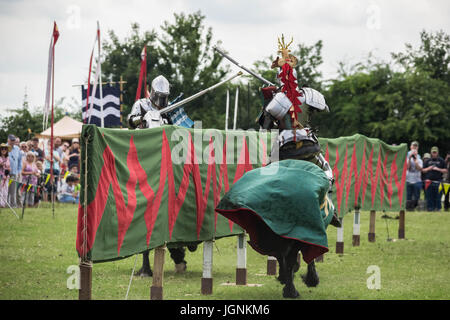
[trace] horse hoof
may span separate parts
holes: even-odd
[[[151,270],[146,270],[140,269],[139,271],[135,273],[135,276],[146,277],[152,277],[153,275]]]
[[[194,245],[188,245],[187,247],[190,252],[194,252],[196,251],[198,246],[197,244],[192,244]]]
[[[300,296],[298,291],[294,288],[290,288],[284,287],[283,290],[283,297],[286,298],[290,298],[294,299],[299,297]]]
[[[318,286],[319,282],[319,279],[317,275],[311,276],[306,275],[302,275],[302,279],[306,286],[309,287],[314,287]]]
[[[184,273],[187,268],[186,262],[180,262],[182,263],[175,264],[175,272],[178,273]]]

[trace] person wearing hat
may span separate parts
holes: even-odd
[[[44,160],[44,154],[43,150],[39,147],[39,138],[37,137],[35,137],[31,140],[32,144],[31,148],[30,150],[35,153],[36,157],[36,161],[40,161],[43,162]]]
[[[8,201],[11,207],[17,207],[17,189],[18,187],[17,180],[22,169],[22,156],[21,152],[19,148],[16,144],[16,137],[10,133],[8,136],[8,145],[11,149],[8,154],[10,163],[10,179],[13,180],[9,185],[8,192]]]
[[[410,146],[410,150],[407,155],[407,167],[406,178],[407,196],[406,209],[413,211],[417,206],[420,198],[420,194],[422,187],[422,178],[421,176],[423,163],[418,152],[418,145],[419,145],[417,141],[413,141]]]
[[[8,179],[10,168],[10,163],[9,159],[8,154],[11,150],[11,146],[8,145],[4,143],[3,142],[0,146],[0,207],[4,207],[7,205],[8,187],[9,179]]]
[[[69,149],[68,156],[68,165],[67,163],[68,168],[72,168],[73,166],[77,166],[79,170],[79,166],[80,150],[79,142],[78,138],[73,138],[72,141],[72,143]]]
[[[427,211],[440,211],[441,207],[441,192],[439,192],[439,186],[442,181],[444,173],[447,173],[445,162],[439,155],[439,150],[437,146],[433,146],[430,153],[432,157],[424,164],[422,172],[426,174],[425,186],[426,190],[425,191],[427,203]]]

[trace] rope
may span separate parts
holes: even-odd
[[[88,151],[87,153],[88,143],[88,137],[85,137],[85,151],[84,172],[84,200],[83,207],[84,205],[83,212],[83,228],[82,232],[83,236],[82,250],[82,260],[85,261],[87,260],[87,185],[87,157]]]
[[[137,258],[138,255],[136,254],[135,256],[135,260],[134,265],[130,278],[128,287],[125,299],[126,301],[128,298],[128,296],[131,285],[135,270],[136,266]]]

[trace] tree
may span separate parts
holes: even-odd
[[[175,21],[171,23],[166,20],[161,27],[162,34],[159,40],[160,45],[158,49],[160,59],[158,63],[158,68],[161,73],[167,76],[176,95],[182,91],[186,98],[223,80],[229,71],[228,69],[220,66],[223,57],[212,49],[213,41],[212,27],[206,30],[203,24],[205,17],[199,11],[192,14],[174,14]],[[220,87],[206,95],[193,101],[185,106],[192,118],[202,120],[204,127],[220,127],[220,123],[213,118],[224,113],[224,108],[220,103],[225,100],[225,87]]]
[[[449,123],[450,111],[448,71],[448,61],[450,41],[448,36],[440,32],[436,35],[429,33],[421,32],[422,41],[419,50],[414,50],[411,45],[406,45],[406,53],[392,54],[395,64],[383,62],[373,63],[369,56],[367,63],[358,63],[353,66],[344,68],[339,79],[333,81],[326,91],[326,99],[332,112],[328,114],[319,114],[312,122],[318,126],[322,137],[335,137],[344,136],[360,133],[374,138],[378,138],[388,143],[407,143],[414,140],[420,141],[422,150],[429,150],[432,145],[437,145],[443,149],[450,149],[450,138]],[[446,62],[446,67],[440,64]]]
[[[37,108],[31,109],[25,97],[22,107],[8,110],[12,113],[7,116],[2,116],[0,119],[2,125],[0,129],[0,141],[7,141],[8,134],[12,134],[20,138],[21,142],[22,141],[31,139],[34,135],[43,131],[43,115],[42,108]],[[66,115],[73,116],[73,114],[69,114],[60,106],[65,98],[63,98],[55,102],[56,105],[54,109],[54,122],[58,121]],[[50,117],[49,119],[49,126],[50,124]]]
[[[419,49],[414,49],[411,44],[405,44],[406,52],[402,53],[393,53],[391,54],[395,62],[402,66],[406,72],[425,73],[432,79],[439,79],[450,83],[450,75],[449,71],[450,59],[450,36],[442,31],[442,30],[435,33],[423,30],[420,34],[421,42]]]
[[[183,92],[185,98],[222,80],[228,72],[228,69],[218,66],[223,58],[212,50],[213,40],[212,29],[208,28],[205,32],[204,21],[205,17],[199,12],[191,14],[174,14],[174,22],[165,21],[161,27],[161,34],[157,34],[154,30],[145,32],[141,36],[139,24],[133,23],[131,35],[121,43],[113,31],[109,31],[110,41],[104,41],[105,62],[101,65],[106,77],[112,77],[115,82],[122,76],[127,83],[124,98],[124,114],[128,114],[134,102],[138,80],[140,61],[140,55],[143,47],[147,44],[147,80],[149,84],[153,78],[160,74],[164,75],[171,84],[171,99]],[[192,102],[185,105],[189,116],[195,120],[202,120],[204,127],[222,127],[217,116],[224,112],[224,108],[220,104],[224,99],[226,89],[222,87]]]
[[[148,79],[154,78],[158,72],[155,67],[158,60],[158,51],[156,47],[156,41],[157,35],[154,30],[141,33],[139,23],[131,23],[131,34],[121,42],[113,30],[109,30],[108,33],[110,40],[103,41],[103,49],[104,61],[102,64],[102,71],[108,80],[110,78],[114,81],[119,81],[121,76],[127,82],[124,86],[123,99],[123,114],[127,115],[130,111],[135,99],[138,84],[142,49],[147,45],[147,71]],[[124,126],[127,126],[126,121],[126,116],[124,116]]]

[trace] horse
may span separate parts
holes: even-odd
[[[258,248],[254,247],[255,251],[263,252],[276,258],[279,265],[279,273],[277,280],[284,285],[282,292],[284,298],[296,298],[300,296],[294,284],[294,279],[295,273],[299,270],[300,265],[297,259],[298,253],[306,249],[305,244],[294,239],[289,239],[276,234],[262,219],[255,219],[256,223],[254,230],[256,230],[255,239],[249,243],[251,244],[257,242]],[[311,262],[307,264],[307,273],[301,276],[303,281],[307,287],[316,287],[319,283],[319,276],[316,270],[314,259]],[[336,227],[340,227],[341,224],[335,213],[330,223],[330,224]]]
[[[314,259],[327,251],[326,227],[330,224],[337,227],[341,226],[333,205],[328,197],[329,181],[324,172],[316,165],[308,161],[288,159],[278,162],[277,174],[271,175],[266,173],[271,170],[270,165],[263,168],[254,169],[244,174],[223,197],[216,208],[217,212],[241,226],[250,236],[249,244],[258,253],[275,257],[279,265],[278,281],[283,285],[282,294],[284,298],[298,298],[299,294],[294,285],[294,275],[300,267],[297,257],[300,250],[304,260],[307,264],[307,274],[302,276],[303,282],[309,287],[316,287],[319,283],[319,277],[315,267]]]

